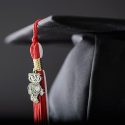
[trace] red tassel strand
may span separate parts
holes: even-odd
[[[42,79],[40,84],[45,93],[41,96],[39,94],[38,100],[39,98],[39,102],[37,103],[33,103],[34,115],[34,121],[36,125],[41,125],[39,124],[46,125],[48,122],[48,113],[47,108],[48,110],[47,105],[47,91],[46,78],[44,70],[40,69],[42,70],[36,72],[39,73],[41,75]],[[38,24],[39,20],[35,21],[33,30],[33,34],[32,43],[30,49],[30,53],[33,60],[36,59],[42,58],[43,53],[42,50],[40,43],[38,41]]]

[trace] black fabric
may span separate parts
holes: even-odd
[[[57,16],[50,17],[39,25],[39,36],[40,41],[45,40],[45,43],[53,43],[59,41],[65,43],[71,43],[71,37],[76,34],[83,36],[83,40],[75,42],[77,43],[68,55],[58,75],[53,84],[49,94],[49,104],[50,118],[54,123],[60,121],[65,123],[75,121],[84,123],[108,124],[109,122],[114,123],[125,123],[125,69],[125,20],[110,19],[98,18],[77,17]],[[9,43],[19,43],[22,41],[28,41],[31,37],[32,33],[32,27],[26,32],[17,32],[17,34],[22,33],[19,35],[12,34],[13,39],[8,39]]]
[[[89,105],[88,120],[93,123],[94,122],[99,123],[106,122],[108,123],[109,121],[113,122],[117,122],[121,123],[123,122],[125,123],[125,78],[125,41],[123,40],[112,39],[111,40],[110,35],[105,35],[103,34],[99,36],[96,36],[96,53],[95,64],[93,73],[92,82],[90,88],[90,100]]]
[[[68,55],[53,85],[49,94],[50,115],[54,121],[74,121],[85,120],[87,115],[88,96],[89,92],[89,86],[91,74],[92,65],[94,53],[95,45],[94,41],[82,41],[76,45],[75,46]]]
[[[86,123],[86,122],[94,124],[94,123],[98,124],[102,124],[104,123],[108,124],[109,122],[114,123],[118,122],[119,123],[125,123],[125,118],[124,120],[125,112],[125,43],[124,39],[120,39],[125,36],[121,33],[120,35],[115,33],[107,34],[101,33],[103,34],[97,34],[90,38],[88,36],[83,38],[84,40],[77,44],[69,54],[63,66],[54,83],[49,96],[50,113],[50,117],[55,121],[61,121],[65,122],[72,121],[82,121],[82,123]]]

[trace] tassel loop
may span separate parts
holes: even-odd
[[[33,33],[32,42],[34,43],[38,42],[38,23],[40,20],[39,19],[35,21],[33,29]]]

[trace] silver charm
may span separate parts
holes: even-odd
[[[28,93],[30,96],[31,101],[35,102],[33,103],[38,103],[39,102],[38,97],[40,94],[42,96],[44,93],[44,91],[40,85],[40,83],[42,79],[42,78],[39,73],[29,73],[28,76],[28,78],[31,83],[29,83],[28,88]]]

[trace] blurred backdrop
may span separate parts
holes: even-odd
[[[32,61],[29,54],[29,45],[8,45],[4,44],[4,39],[6,35],[21,28],[33,23],[37,18],[44,18],[51,15],[74,15],[78,16],[97,17],[101,17],[116,18],[125,19],[125,1],[123,0],[66,0],[9,0],[0,0],[0,120],[5,119],[3,120],[14,119],[32,119],[32,104],[27,93],[27,87],[28,83],[27,77],[27,73],[32,71]],[[46,72],[49,90],[67,54],[74,45],[53,44],[49,45],[43,44],[44,52],[44,57],[43,61]]]

